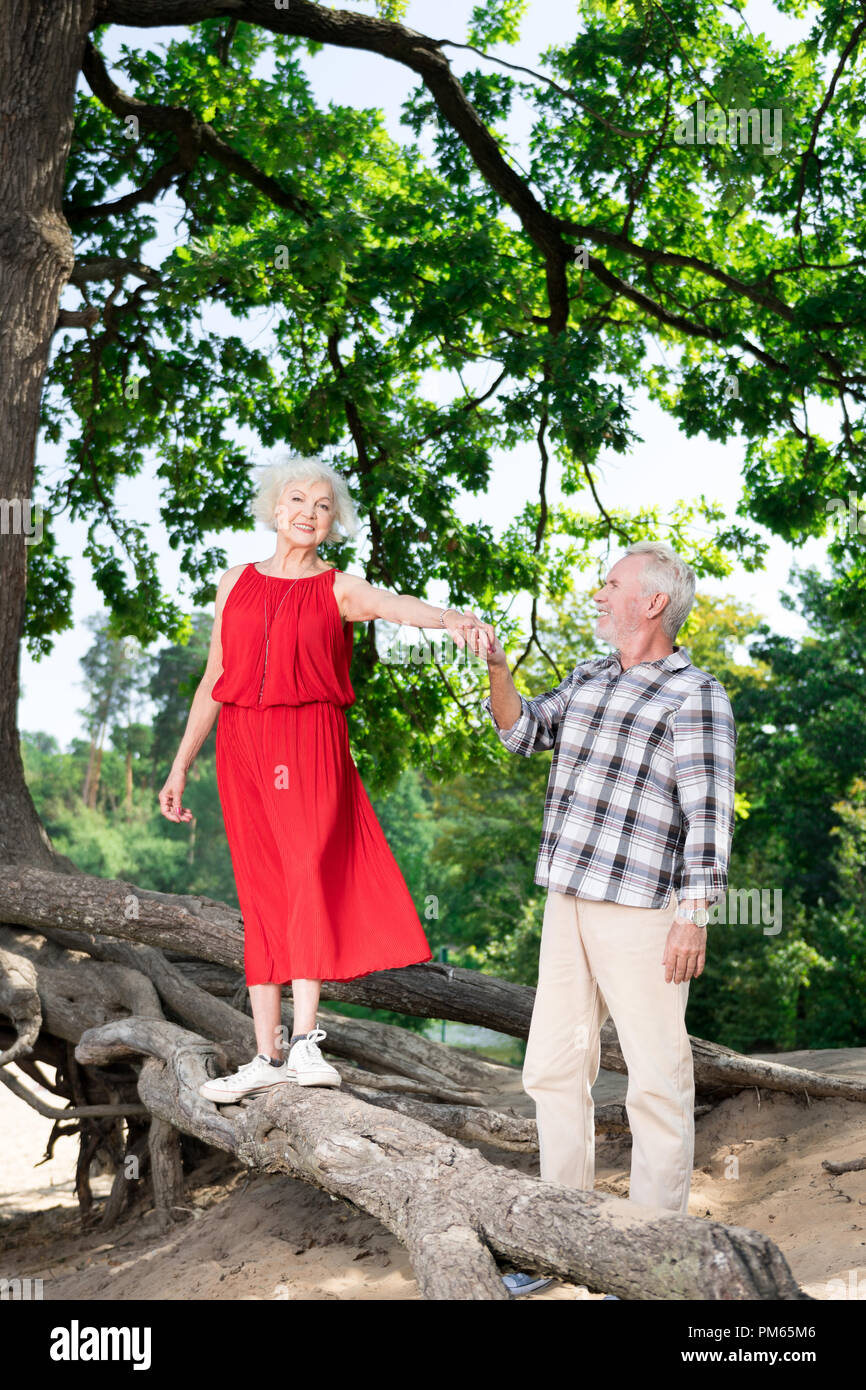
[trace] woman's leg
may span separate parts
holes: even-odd
[[[278,983],[265,983],[248,986],[255,1028],[258,1051],[271,1058],[283,1060],[282,1046],[283,1032],[280,1013],[281,987]],[[294,1011],[292,1035],[305,1034],[316,1028],[316,1018],[322,981],[299,979],[292,982]]]
[[[321,986],[321,980],[297,979],[292,981],[293,1001],[294,1006],[292,1036],[309,1033],[317,1027],[316,1018]]]
[[[281,1000],[281,984],[270,982],[248,986],[255,1028],[257,1046],[259,1052],[273,1059],[282,1060],[280,1004]]]
[[[320,980],[302,978],[292,980],[294,1006],[292,1040],[297,1039],[289,1054],[289,1069],[299,1086],[341,1086],[341,1077],[339,1071],[323,1058],[315,1041],[305,1041],[306,1036],[317,1028],[316,1016],[321,984]]]

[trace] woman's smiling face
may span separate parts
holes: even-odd
[[[332,526],[334,514],[334,501],[331,486],[325,482],[290,483],[284,490],[275,510],[275,521],[278,532],[294,545],[315,548],[326,538]]]

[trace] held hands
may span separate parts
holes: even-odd
[[[444,626],[459,649],[466,648],[476,656],[487,656],[490,650],[491,644],[495,644],[496,640],[493,627],[489,624],[483,622],[471,611],[461,614],[449,609],[445,613]]]
[[[677,916],[672,924],[667,939],[662,963],[665,968],[665,982],[680,983],[700,976],[704,969],[706,953],[706,928],[697,926],[692,922],[680,920]]]
[[[181,769],[172,769],[159,795],[160,810],[164,817],[174,822],[189,822],[192,818],[192,811],[182,807],[182,798],[186,780],[186,773]]]
[[[490,628],[491,640],[487,652],[487,660],[489,668],[501,666],[507,667],[507,657],[506,652],[492,628]]]

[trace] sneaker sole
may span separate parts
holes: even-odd
[[[299,1085],[306,1086],[324,1086],[339,1087],[342,1083],[342,1078],[338,1075],[334,1076],[331,1072],[307,1073],[305,1074],[298,1074],[296,1078]]]
[[[235,1092],[229,1092],[223,1089],[218,1092],[210,1092],[204,1087],[200,1088],[199,1095],[206,1099],[219,1103],[234,1103],[250,1095],[262,1094],[290,1080],[295,1080],[294,1075],[257,1087]]]
[[[554,1282],[552,1279],[546,1279],[528,1285],[517,1290],[513,1289],[506,1285],[508,1291],[511,1298],[516,1298],[523,1297],[547,1288]]]

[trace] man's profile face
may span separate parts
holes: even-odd
[[[615,563],[608,573],[604,583],[592,596],[597,608],[598,616],[595,628],[596,635],[606,642],[618,646],[649,623],[647,611],[653,598],[652,594],[643,594],[641,588],[641,574],[650,556],[641,554],[626,556]]]

